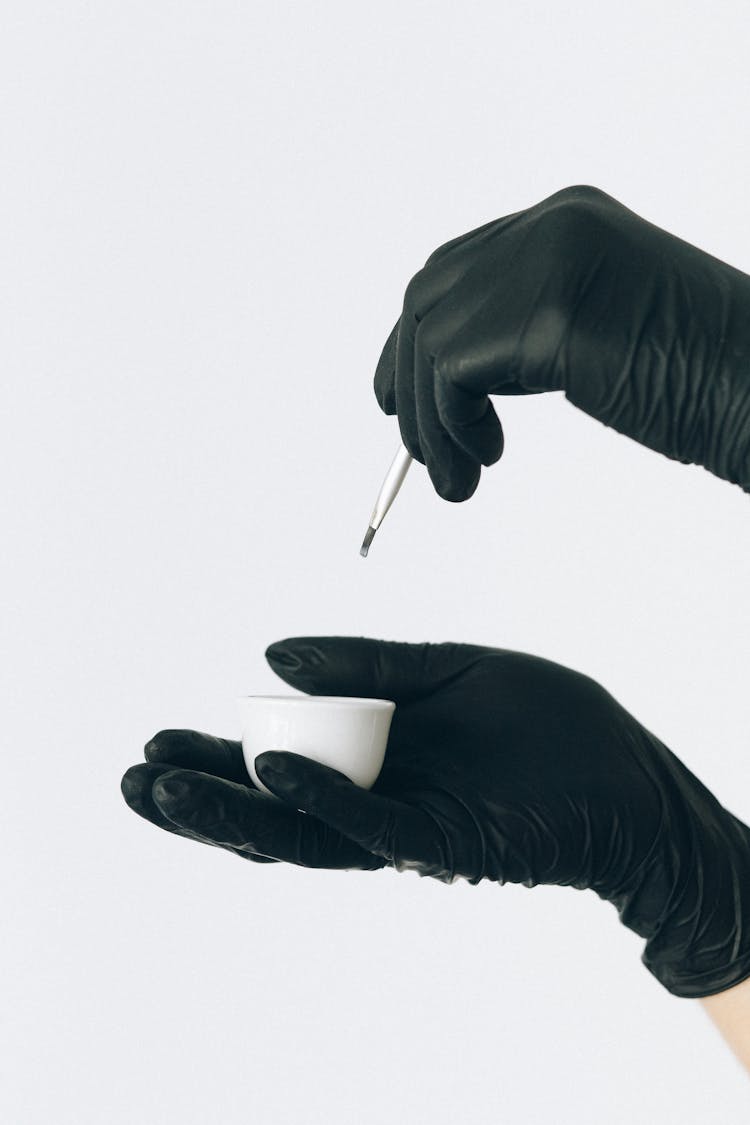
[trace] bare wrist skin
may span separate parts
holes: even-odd
[[[701,1004],[743,1067],[750,1073],[750,977],[735,986],[717,994],[701,999]]]

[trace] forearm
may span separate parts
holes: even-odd
[[[750,1073],[750,977],[737,985],[722,992],[701,999],[702,1005],[740,1062]]]

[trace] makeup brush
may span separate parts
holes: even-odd
[[[402,484],[411,463],[412,459],[405,447],[401,444],[381,486],[360,551],[361,556],[366,557],[376,532],[397,494]]]

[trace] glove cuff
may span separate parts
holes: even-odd
[[[699,998],[731,988],[750,976],[750,829],[715,801],[716,809],[700,808],[698,821],[694,809],[689,828],[679,832],[685,846],[668,848],[667,874],[671,891],[657,921],[642,935],[648,937],[641,959],[644,965],[673,996]],[[642,889],[648,899],[653,891],[652,883]],[[665,870],[662,866],[659,882],[664,886]]]
[[[649,757],[647,768],[661,801],[659,829],[643,862],[614,893],[593,887],[615,905],[624,924],[647,940],[641,961],[671,994],[699,999],[725,990],[750,977],[750,828],[730,813],[688,768],[654,737],[645,732],[656,752]]]

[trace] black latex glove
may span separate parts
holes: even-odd
[[[338,772],[291,752],[264,752],[255,761],[260,777],[281,800],[254,789],[244,767],[240,743],[182,731],[162,731],[145,748],[150,764],[132,767],[123,778],[123,792],[132,808],[162,826],[253,859],[278,859],[310,867],[373,869],[387,865],[451,883],[457,878],[589,888],[615,905],[623,923],[645,938],[644,964],[675,995],[694,997],[720,992],[750,975],[750,830],[727,811],[683,764],[592,679],[532,655],[468,645],[412,645],[355,638],[302,638],[276,643],[266,653],[273,669],[290,684],[309,693],[390,698],[397,703],[383,771],[371,791],[360,789]]]
[[[475,492],[482,466],[497,462],[503,450],[503,431],[487,395],[562,390],[572,403],[608,426],[675,460],[703,465],[713,473],[750,491],[750,277],[653,225],[593,187],[566,188],[533,207],[478,228],[441,246],[407,285],[401,316],[384,347],[375,376],[375,393],[382,410],[397,415],[406,449],[427,467],[437,492],[447,500],[462,501]]]

